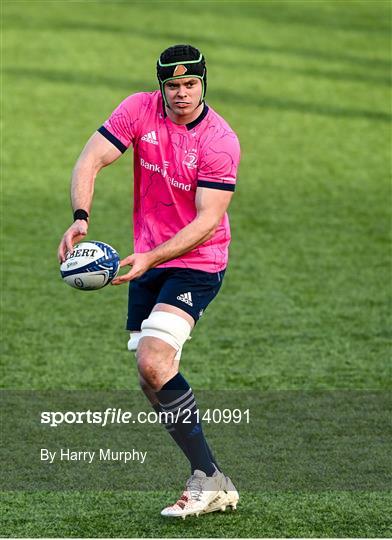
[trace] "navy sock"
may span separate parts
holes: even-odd
[[[172,379],[168,381],[156,395],[164,412],[171,413],[176,432],[180,434],[186,445],[188,458],[191,463],[192,472],[197,469],[205,472],[207,476],[212,476],[216,470],[212,461],[208,447],[203,433],[201,424],[198,420],[198,411],[192,390],[187,382],[181,374],[177,373]]]
[[[164,423],[164,417],[162,417],[162,422],[165,428],[175,442],[183,452],[190,463],[191,461],[190,454],[186,442],[177,428],[176,430],[176,425],[170,422]],[[219,471],[221,471],[213,454],[206,440],[206,445],[210,460],[215,466]],[[157,414],[164,411],[162,407],[159,403],[152,405]],[[191,473],[194,471],[192,469]]]
[[[189,461],[188,451],[187,446],[180,432],[175,429],[175,425],[169,422],[166,423],[162,420],[163,425],[175,442],[181,449]],[[152,406],[158,414],[163,411],[162,406],[158,403]]]

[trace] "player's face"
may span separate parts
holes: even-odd
[[[167,102],[169,106],[168,115],[173,116],[173,120],[178,123],[189,123],[201,113],[199,108],[202,92],[202,84],[200,79],[190,77],[188,78],[182,78],[171,80],[165,83],[164,88]]]

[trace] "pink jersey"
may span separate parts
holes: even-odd
[[[195,196],[197,187],[234,191],[240,154],[238,139],[228,124],[213,110],[205,105],[203,112],[194,122],[186,125],[174,124],[165,113],[160,90],[150,93],[140,93],[129,96],[116,108],[109,118],[98,131],[123,152],[132,144],[134,149],[134,249],[136,253],[148,251],[169,240],[196,217]],[[159,265],[159,267],[172,267],[189,268],[212,272],[217,272],[226,269],[230,239],[230,226],[226,213],[214,236],[209,240],[182,256]]]

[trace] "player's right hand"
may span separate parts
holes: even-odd
[[[79,242],[87,235],[88,227],[88,223],[84,220],[76,220],[68,229],[64,234],[59,245],[58,250],[58,259],[60,263],[65,261],[67,252],[72,253],[74,245]]]

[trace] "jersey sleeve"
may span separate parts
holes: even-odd
[[[110,116],[98,130],[98,131],[124,154],[127,149],[134,141],[139,131],[140,120],[144,115],[146,108],[145,99],[143,93],[130,95],[120,103]]]
[[[197,186],[228,191],[234,191],[236,183],[237,173],[240,157],[240,147],[238,139],[234,132],[230,132],[222,133],[210,140],[204,150],[200,163],[198,174]]]

